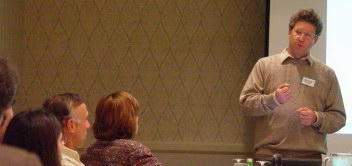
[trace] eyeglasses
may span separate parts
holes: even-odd
[[[312,40],[312,39],[317,37],[317,35],[312,33],[306,32],[304,32],[300,30],[293,30],[294,35],[298,37],[301,37],[303,34],[303,37],[306,37],[308,39]]]

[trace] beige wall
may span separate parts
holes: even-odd
[[[24,4],[23,0],[0,0],[0,57],[9,59],[14,62],[22,56],[23,52],[25,34],[24,36],[23,18]]]
[[[254,63],[264,55],[265,9],[265,1],[249,0],[109,0],[96,1],[92,0],[77,1],[65,0],[44,0],[38,1],[26,0],[22,1],[18,0],[19,5],[14,5],[14,10],[21,14],[12,14],[17,20],[16,24],[11,24],[11,31],[16,31],[16,45],[9,41],[2,47],[9,55],[21,50],[22,54],[12,59],[17,62],[21,77],[19,92],[16,104],[17,110],[21,110],[40,107],[43,100],[54,93],[71,92],[79,93],[86,98],[90,113],[90,121],[93,122],[95,105],[101,96],[118,90],[127,91],[133,94],[140,102],[140,131],[137,140],[152,148],[162,162],[168,165],[178,165],[176,160],[186,159],[194,155],[193,165],[212,165],[220,160],[230,164],[234,155],[245,155],[251,153],[253,121],[242,114],[238,101],[240,91]],[[90,132],[88,145],[95,140]],[[15,45],[19,48],[12,50],[5,49]],[[0,35],[7,31],[1,29]],[[215,160],[208,161],[203,158]]]

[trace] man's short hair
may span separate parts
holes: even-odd
[[[323,24],[320,17],[314,10],[315,9],[300,9],[299,11],[291,16],[289,24],[289,30],[292,30],[298,21],[299,22],[306,22],[312,24],[316,29],[315,35],[318,36],[320,36],[321,33],[323,28]]]
[[[72,111],[77,107],[86,102],[84,100],[80,95],[72,93],[63,93],[61,94],[57,94],[50,97],[45,100],[43,104],[43,108],[46,112],[50,112],[55,115],[63,127],[66,119],[71,118],[75,118]]]

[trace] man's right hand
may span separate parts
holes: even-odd
[[[290,84],[284,83],[280,85],[279,85],[275,92],[275,97],[277,101],[281,104],[283,104],[287,102],[292,96],[292,91],[290,87]]]

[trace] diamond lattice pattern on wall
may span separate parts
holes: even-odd
[[[247,145],[251,132],[247,130],[251,124],[242,114],[238,102],[238,97],[247,76],[256,60],[264,54],[265,1],[249,0],[35,0],[25,0],[24,24],[25,44],[24,54],[21,58],[21,86],[19,92],[19,107],[22,109],[39,107],[45,98],[55,93],[70,92],[78,93],[86,98],[90,113],[90,122],[94,122],[94,111],[97,101],[104,95],[119,90],[130,92],[140,101],[140,132],[137,139],[157,149],[171,150],[167,147],[158,145],[173,145],[181,149],[192,150],[192,145]],[[87,144],[94,141],[91,133]]]

